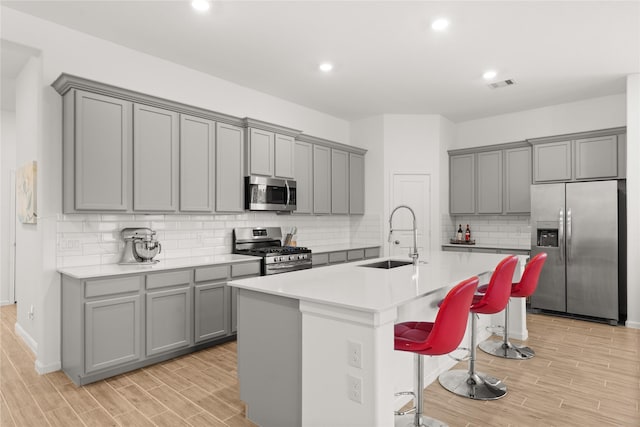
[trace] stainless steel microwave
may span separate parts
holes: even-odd
[[[245,209],[256,211],[294,211],[296,208],[296,182],[293,180],[288,180],[255,176],[247,176],[245,179]]]

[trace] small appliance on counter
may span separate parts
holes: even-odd
[[[278,227],[244,227],[234,229],[233,233],[234,239],[234,253],[238,254],[262,257],[261,270],[261,276],[312,268],[312,254],[310,249],[302,247],[286,246],[282,246],[282,230]],[[294,235],[293,230],[289,234]]]
[[[125,244],[124,250],[119,264],[125,265],[138,264],[153,264],[160,261],[152,259],[161,252],[161,245],[157,240],[155,231],[148,228],[125,228],[120,231]]]

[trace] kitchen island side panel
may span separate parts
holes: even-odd
[[[302,323],[298,300],[238,288],[238,377],[240,385],[240,397],[247,405],[247,418],[264,427],[296,427],[301,425],[302,415]]]

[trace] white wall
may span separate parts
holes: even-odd
[[[1,7],[1,39],[41,51],[41,56],[30,64],[21,77],[17,92],[18,104],[16,111],[18,141],[17,160],[18,165],[30,160],[38,160],[38,201],[39,221],[37,225],[20,225],[18,230],[17,277],[20,296],[16,328],[36,353],[36,368],[41,372],[55,370],[60,364],[60,283],[56,268],[56,219],[61,213],[61,131],[62,117],[61,98],[49,85],[63,72],[168,99],[240,117],[246,116],[302,130],[307,134],[349,144],[349,122],[187,68],[183,66],[131,50],[7,8]],[[33,304],[35,319],[29,319],[28,310]]]
[[[637,261],[640,257],[640,169],[637,165],[640,165],[640,74],[629,75],[627,82],[627,205],[627,311],[628,309],[626,326],[640,329],[640,266]]]
[[[10,298],[10,255],[9,250],[13,240],[10,235],[10,221],[12,220],[10,199],[11,195],[11,177],[16,166],[16,120],[14,111],[1,110],[0,163],[0,305],[14,303]]]
[[[456,124],[456,138],[448,150],[520,141],[530,138],[543,137],[623,126],[626,124],[626,98],[625,94],[608,96],[596,98],[570,103],[556,105],[473,120]]]

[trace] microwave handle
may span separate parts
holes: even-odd
[[[286,201],[285,205],[288,206],[290,202],[290,190],[287,179],[286,181],[285,179],[285,185],[287,192]]]

